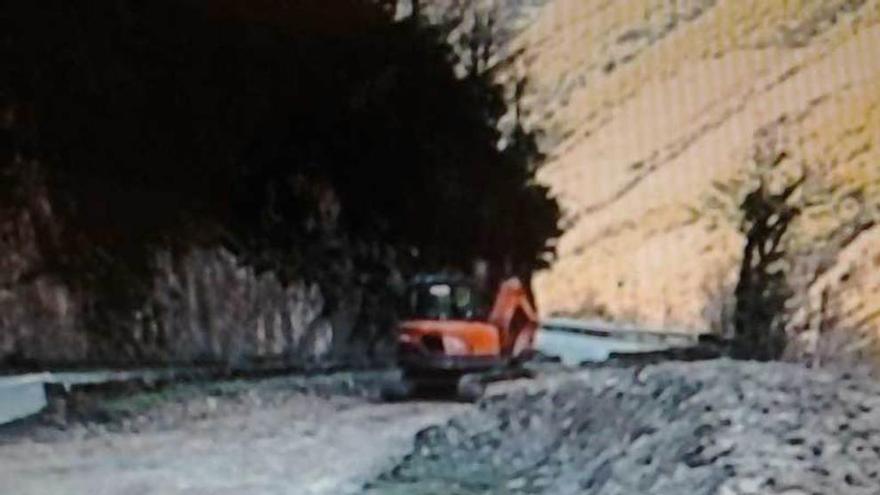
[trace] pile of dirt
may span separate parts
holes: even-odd
[[[590,494],[662,494],[833,493],[866,494],[880,491],[880,385],[865,374],[806,369],[797,365],[749,363],[722,360],[702,363],[668,363],[638,368],[606,368],[589,370],[553,383],[536,383],[528,389],[485,400],[478,409],[418,433],[413,450],[400,464],[366,489],[370,494],[472,494],[505,493]]]

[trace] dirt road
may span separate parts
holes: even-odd
[[[493,384],[486,399],[475,405],[447,402],[381,403],[375,400],[377,377],[354,374],[303,380],[288,377],[246,382],[181,385],[155,391],[94,398],[94,404],[71,399],[67,408],[18,434],[0,433],[0,493],[14,495],[105,494],[150,495],[168,494],[417,495],[568,494],[625,495],[634,493],[728,495],[840,493],[874,495],[880,491],[880,382],[867,369],[811,369],[798,364],[744,362],[721,359],[690,363],[675,361],[616,366],[609,364],[574,371],[552,368],[532,379]]]
[[[383,404],[364,396],[306,391],[286,386],[285,379],[275,379],[256,384],[238,384],[220,394],[188,386],[162,397],[166,404],[151,406],[157,399],[149,393],[114,401],[107,409],[112,416],[127,407],[124,419],[68,426],[60,433],[47,426],[39,426],[36,433],[4,441],[0,448],[0,477],[5,495],[113,494],[142,495],[155,494],[270,494],[337,495],[359,491],[365,482],[396,463],[412,447],[414,434],[429,425],[441,423],[473,406],[449,402],[418,402]]]

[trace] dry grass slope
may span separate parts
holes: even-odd
[[[539,178],[551,186],[565,206],[570,226],[559,244],[559,261],[534,281],[543,312],[578,312],[584,304],[601,304],[617,315],[628,314],[650,324],[675,324],[695,328],[702,327],[707,280],[733,275],[742,241],[733,222],[707,208],[706,199],[715,185],[741,176],[749,169],[757,133],[772,127],[789,158],[785,165],[805,169],[820,180],[809,198],[810,207],[796,229],[799,244],[821,243],[856,215],[880,206],[880,0],[627,0],[556,0],[547,4],[535,21],[514,40],[532,84],[527,101],[531,122],[549,130],[545,145],[551,155]],[[845,244],[834,265],[809,287],[813,298],[831,284],[850,322],[865,327],[880,323],[879,228],[866,229]]]

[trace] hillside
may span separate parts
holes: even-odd
[[[874,226],[880,190],[880,1],[793,1],[689,0],[670,3],[662,1],[555,0],[546,4],[527,28],[520,32],[509,51],[520,51],[530,90],[525,101],[532,125],[547,130],[544,146],[550,157],[538,176],[559,198],[567,214],[567,231],[559,242],[557,262],[533,282],[544,314],[606,312],[614,317],[691,328],[703,327],[711,293],[733,282],[742,244],[735,222],[711,206],[717,186],[738,179],[752,166],[755,150],[768,143],[786,156],[783,166],[808,172],[814,187],[804,193],[808,205],[795,230],[798,245],[819,247],[845,230],[853,230],[834,251],[832,262],[807,289],[814,302],[826,285],[848,324],[866,329],[880,323],[880,277],[880,228]]]

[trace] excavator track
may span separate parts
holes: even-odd
[[[388,381],[382,388],[382,395],[386,400],[397,401],[418,397],[443,398],[451,397],[466,402],[473,402],[479,400],[484,394],[488,384],[503,381],[522,379],[530,379],[535,377],[535,371],[523,365],[518,364],[513,366],[500,367],[478,372],[460,373],[445,373],[433,371],[419,370],[415,373],[411,370],[404,370],[400,376]]]

